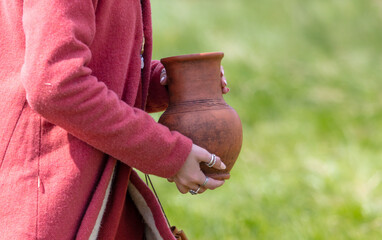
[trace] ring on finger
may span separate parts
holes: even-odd
[[[215,165],[216,161],[216,156],[217,155],[213,154],[212,153],[210,161],[207,163],[206,164],[207,166],[211,168],[212,167]]]
[[[201,187],[199,186],[197,190],[191,190],[193,189],[189,190],[189,191],[191,195],[195,195],[198,194],[199,191]]]
[[[209,181],[209,177],[206,177],[205,181],[204,182],[200,187],[204,187],[208,182]]]

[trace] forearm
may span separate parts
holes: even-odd
[[[119,99],[117,95],[95,77],[88,65],[91,60],[92,54],[89,47],[95,37],[95,13],[93,2],[89,0],[74,0],[70,1],[48,0],[37,1],[25,0],[24,7],[23,26],[26,39],[25,61],[22,70],[22,81],[26,91],[28,103],[33,109],[50,122],[59,126],[90,145],[144,172],[164,177],[172,176],[181,166],[186,158],[191,148],[191,140],[176,132],[171,132],[165,127],[158,124],[144,111],[134,108]]]

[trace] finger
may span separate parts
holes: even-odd
[[[227,87],[223,87],[222,89],[222,93],[225,94],[229,92],[231,90]]]
[[[201,193],[205,191],[205,187],[203,187],[199,184],[194,184],[193,186],[188,189],[198,192],[196,193]]]
[[[198,190],[198,194],[200,194],[204,193],[207,189],[206,185],[207,185],[210,180],[211,182],[211,179],[215,181],[215,180],[209,177],[205,176],[205,178],[204,182],[198,185],[197,184],[197,188],[195,187],[196,188],[191,188],[189,189],[193,189],[195,190],[200,187],[199,192]],[[216,188],[216,184],[212,185]],[[219,182],[218,185],[219,186],[221,186]],[[223,182],[224,185],[224,181],[219,181],[222,182]]]
[[[220,157],[216,156],[216,163],[212,166],[213,168],[221,170],[226,169],[226,168],[225,164],[221,161]]]
[[[225,77],[223,75],[221,79],[221,84],[223,88],[227,86],[227,81]]]
[[[206,164],[211,162],[212,159],[213,161],[213,154],[209,153],[207,150],[196,145],[195,146],[196,150],[197,148],[198,155],[198,159],[200,162],[204,162]],[[219,169],[225,169],[226,167],[225,165],[218,156],[214,155],[216,160],[214,164],[213,163],[214,168]],[[204,180],[206,178],[203,178],[203,182]],[[200,179],[200,177],[197,178]]]
[[[167,177],[168,182],[172,182],[170,183],[174,182],[174,178],[172,177],[168,178]]]
[[[205,188],[206,184],[212,179],[210,177],[204,176],[205,178],[203,182],[204,183],[202,183],[199,185],[200,187],[199,193],[204,193],[202,192],[206,191],[206,186]]]
[[[199,184],[196,182],[187,182],[189,183],[182,185],[189,189],[196,190],[200,187],[201,184]]]
[[[221,161],[220,157],[219,157],[215,155],[215,164],[214,162],[213,166],[209,166],[214,168],[217,169],[222,170],[226,169],[226,168],[225,164]],[[203,161],[205,164],[209,164],[212,160],[212,164],[214,160],[213,161],[212,153],[211,155],[210,153],[208,158],[203,158],[202,162]]]
[[[200,171],[193,179],[188,181],[185,183],[182,184],[190,189],[195,190],[202,186],[203,185],[206,178],[206,176]]]
[[[221,76],[224,76],[224,69],[222,65],[221,64],[220,69]]]
[[[183,194],[189,193],[188,192],[189,190],[190,189],[185,186],[177,183],[176,184],[176,185],[180,193],[181,192]]]
[[[180,192],[184,193],[184,191],[189,191],[190,189],[196,191],[204,182],[206,178],[202,171],[198,170],[200,171],[196,174],[192,176],[179,178],[178,177],[171,179],[172,178],[167,179],[170,181],[173,180],[177,186]]]
[[[208,189],[213,190],[223,185],[226,182],[223,180],[216,180],[212,178],[211,177],[207,183],[204,188]]]
[[[160,75],[160,84],[163,85],[167,85],[167,77],[166,70],[163,68]]]
[[[198,194],[201,194],[207,190],[205,187],[201,187],[199,191],[198,190]]]
[[[165,73],[162,77],[161,75],[160,82],[160,84],[163,85],[167,85],[167,76]]]

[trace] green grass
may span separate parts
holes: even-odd
[[[202,52],[221,51],[225,52],[223,63],[231,91],[224,99],[237,110],[242,119],[244,130],[244,140],[242,152],[232,172],[232,177],[222,188],[196,196],[179,194],[175,186],[163,179],[154,178],[156,188],[171,223],[185,230],[190,239],[312,239],[317,240],[336,239],[382,239],[382,150],[382,78],[382,3],[377,0],[364,1],[292,0],[281,1],[269,0],[198,0],[186,1],[162,0],[152,2],[154,34],[154,58],[159,58],[173,55]]]

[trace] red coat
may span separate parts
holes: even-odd
[[[159,83],[159,77],[162,66],[156,61],[151,62],[152,35],[149,0],[139,0],[11,0],[0,0],[0,157],[0,239],[89,239],[105,198],[107,203],[98,235],[100,239],[139,239],[143,229],[141,214],[153,233],[163,239],[173,239],[157,203],[152,193],[130,167],[166,178],[176,174],[191,150],[191,140],[158,124],[143,110],[152,111],[161,110],[167,106],[167,93]],[[141,71],[140,53],[144,33],[145,37],[144,59],[146,67]],[[113,174],[115,168],[114,179],[110,188],[110,197],[104,198]],[[134,205],[139,205],[140,215]]]

